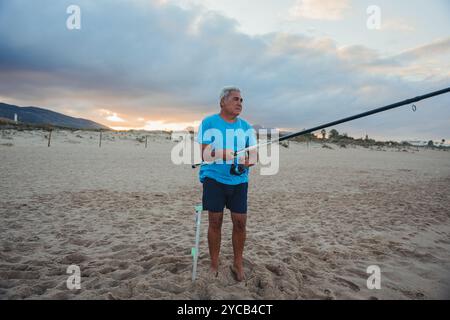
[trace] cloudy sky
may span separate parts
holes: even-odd
[[[240,86],[245,102],[242,116],[252,123],[292,130],[307,128],[370,109],[450,86],[450,2],[446,0],[396,0],[269,0],[264,1],[250,0],[69,0],[1,0],[0,5],[0,101],[23,106],[39,106],[73,116],[87,118],[114,128],[179,129],[198,124],[204,116],[219,111],[218,94],[224,85]],[[380,139],[450,139],[450,93],[417,103],[417,112],[412,112],[408,106],[336,127],[338,131],[357,137],[369,136]],[[72,4],[80,8],[81,29],[68,29],[67,20],[74,22],[66,9]],[[370,5],[379,7],[379,29],[373,29],[377,14]]]

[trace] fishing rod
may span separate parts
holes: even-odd
[[[256,149],[262,146],[280,142],[286,140],[332,126],[364,117],[385,111],[405,105],[413,103],[436,96],[450,92],[450,87],[448,87],[443,89],[405,100],[381,107],[361,113],[324,124],[308,129],[292,133],[264,143],[248,147],[234,152],[234,158],[241,154],[251,150]],[[216,161],[210,162],[203,161],[203,162],[191,165],[193,169],[201,165],[206,164],[211,164]]]

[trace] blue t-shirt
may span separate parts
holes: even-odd
[[[213,144],[213,148],[217,150],[222,149],[230,149],[234,151],[238,151],[257,144],[256,138],[254,130],[250,124],[244,120],[238,117],[234,123],[230,123],[226,121],[218,114],[214,114],[205,118],[199,126],[198,137],[199,144]],[[242,183],[248,182],[248,170],[240,176],[230,174],[230,169],[232,164],[237,163],[237,159],[228,161],[218,160],[214,163],[201,165],[199,173],[200,182],[203,182],[206,177],[213,179],[221,183],[231,185],[236,185]],[[244,156],[244,154],[238,156]]]

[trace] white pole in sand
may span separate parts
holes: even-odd
[[[199,253],[199,245],[200,235],[201,215],[203,209],[202,205],[198,205],[194,207],[196,212],[195,216],[196,226],[196,230],[195,247],[191,249],[191,254],[193,257],[193,266],[192,281],[195,281],[196,277],[197,269],[197,265]]]

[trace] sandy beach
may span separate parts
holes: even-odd
[[[325,149],[319,144],[290,143],[289,148],[280,148],[280,170],[276,176],[259,176],[259,164],[251,171],[246,246],[244,251],[246,282],[236,282],[229,269],[232,262],[231,221],[227,211],[224,218],[219,276],[215,278],[208,273],[207,214],[203,214],[197,281],[191,282],[192,263],[191,250],[195,241],[194,206],[201,203],[201,185],[198,180],[198,172],[187,165],[172,165],[170,154],[175,142],[160,135],[149,135],[147,147],[138,133],[103,133],[102,148],[98,146],[98,133],[83,131],[53,131],[51,147],[47,147],[46,132],[5,130],[0,135],[0,299],[450,299],[450,152],[440,150],[384,148],[380,150],[348,146],[344,149],[330,143],[331,149]],[[67,289],[68,276],[67,267],[75,264],[81,269],[81,289]],[[369,289],[367,267],[377,265],[381,271],[381,289]]]

